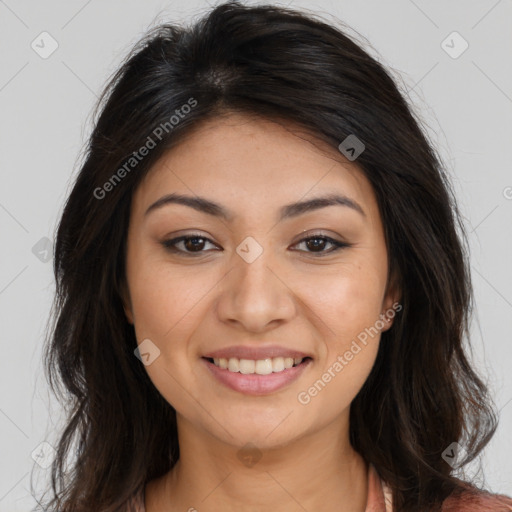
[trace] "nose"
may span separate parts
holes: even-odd
[[[237,326],[242,330],[256,333],[264,332],[290,320],[296,315],[297,307],[297,301],[291,286],[287,281],[285,273],[279,265],[269,257],[270,250],[266,249],[257,259],[249,263],[235,253],[233,259],[233,268],[219,284],[220,288],[220,294],[217,306],[217,313],[221,321]]]

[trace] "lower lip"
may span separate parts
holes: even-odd
[[[283,371],[266,375],[250,374],[244,374],[237,372],[232,372],[226,369],[222,369],[204,358],[202,358],[208,369],[213,375],[220,382],[233,390],[250,395],[265,395],[280,390],[298,378],[313,360],[307,359],[297,366],[283,370]]]

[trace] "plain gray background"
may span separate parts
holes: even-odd
[[[53,242],[55,225],[77,168],[78,158],[90,130],[90,113],[106,81],[144,31],[157,22],[189,20],[203,13],[211,5],[204,1],[132,1],[110,0],[36,1],[0,0],[0,174],[0,227],[1,231],[0,304],[3,356],[0,361],[0,512],[30,511],[36,503],[30,492],[31,471],[36,488],[50,473],[35,463],[33,457],[48,461],[52,451],[40,443],[56,444],[56,430],[62,423],[62,410],[49,393],[41,366],[41,347],[54,289],[49,245]],[[473,329],[474,363],[490,384],[500,416],[499,430],[482,458],[488,489],[512,495],[512,336],[512,176],[509,151],[512,139],[512,2],[508,0],[424,0],[362,1],[296,0],[287,4],[320,13],[329,20],[334,15],[366,37],[373,47],[367,50],[392,69],[403,90],[407,94],[449,169],[470,236],[473,278],[477,305]],[[50,56],[52,45],[59,45]]]

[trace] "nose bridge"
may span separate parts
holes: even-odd
[[[247,237],[236,249],[237,254],[234,258],[234,264],[236,268],[234,270],[233,282],[234,290],[239,299],[243,296],[252,297],[252,300],[269,300],[275,291],[275,283],[270,283],[277,278],[270,269],[275,264],[275,260],[268,245],[264,246],[251,237]]]
[[[224,321],[235,321],[243,325],[248,330],[261,330],[272,321],[290,319],[294,313],[294,303],[290,289],[278,277],[279,272],[275,256],[268,247],[264,247],[253,238],[249,237],[237,247],[236,252],[233,256],[233,268],[227,277],[219,305],[219,314]]]
[[[272,273],[269,268],[272,266],[272,259],[268,248],[254,259],[246,260],[244,257],[239,255],[234,258],[235,262],[235,273],[237,276],[237,280],[241,288],[247,288],[247,284],[252,289],[257,289],[259,285],[269,286],[268,281]]]

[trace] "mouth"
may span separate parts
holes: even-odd
[[[291,368],[294,368],[311,360],[310,356],[296,358],[288,357],[278,357],[254,360],[252,359],[242,359],[234,357],[229,358],[202,358],[221,369],[234,373],[240,373],[246,375],[268,375],[274,373],[280,373]]]
[[[259,396],[271,394],[289,386],[293,382],[298,379],[314,360],[310,356],[296,358],[286,357],[277,357],[262,359],[241,359],[233,357],[227,358],[219,358],[205,357],[201,358],[210,374],[216,381],[233,390],[243,394]]]

